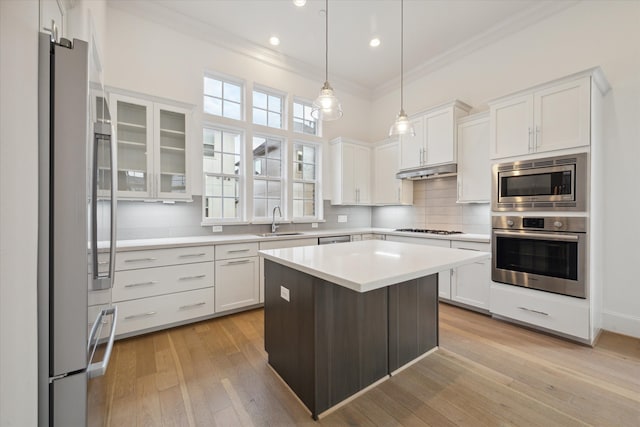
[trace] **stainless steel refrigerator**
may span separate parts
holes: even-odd
[[[71,427],[87,425],[87,385],[91,378],[105,374],[113,345],[117,315],[116,307],[108,307],[101,312],[89,331],[88,306],[88,292],[92,289],[109,289],[112,285],[115,255],[115,151],[105,97],[92,95],[102,86],[95,79],[95,58],[89,45],[83,41],[54,40],[55,35],[40,33],[39,38],[39,205],[38,282],[39,426]],[[101,334],[105,325],[110,325],[110,334]],[[94,361],[98,353],[103,360]]]

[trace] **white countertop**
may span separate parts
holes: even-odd
[[[290,235],[263,237],[253,234],[231,234],[200,236],[158,238],[127,240],[118,240],[117,245],[118,251],[128,251],[177,247],[183,247],[220,244],[233,243],[260,242],[276,240],[290,240],[328,236],[363,234],[369,233],[394,235],[419,238],[481,242],[489,243],[490,239],[489,234],[470,234],[438,235],[422,233],[397,232],[392,229],[372,228],[354,228],[350,229],[318,230],[306,231],[296,235]]]
[[[358,292],[365,292],[413,279],[433,274],[445,270],[489,258],[489,252],[481,252],[376,240],[370,240],[330,245],[266,250],[259,251],[260,255],[267,259],[308,274],[348,288]]]

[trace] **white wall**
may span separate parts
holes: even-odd
[[[605,224],[603,325],[606,329],[640,337],[640,288],[635,267],[640,239],[640,228],[637,224],[637,214],[640,210],[640,201],[637,176],[634,172],[640,158],[640,1],[584,1],[521,31],[492,44],[415,81],[405,84],[405,109],[409,114],[453,98],[457,98],[479,109],[486,109],[487,101],[522,89],[595,66],[601,66],[612,87],[604,103],[604,155],[605,183],[604,218]],[[396,114],[398,93],[394,92],[376,99],[373,105],[370,140],[381,139],[385,134],[387,124]]]
[[[37,299],[36,293],[37,251],[38,131],[37,127],[38,47],[38,0],[2,0],[0,4],[0,426],[35,426],[37,422]]]

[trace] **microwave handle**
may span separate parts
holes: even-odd
[[[532,239],[545,240],[561,241],[572,242],[576,242],[580,239],[578,235],[570,234],[550,233],[528,232],[524,233],[515,231],[498,231],[494,230],[493,233],[496,236],[512,237]]]

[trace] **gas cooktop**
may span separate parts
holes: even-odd
[[[401,229],[395,229],[395,231],[404,232],[426,233],[431,234],[446,235],[459,234],[463,234],[463,232],[459,231],[439,230],[425,229],[403,228]]]

